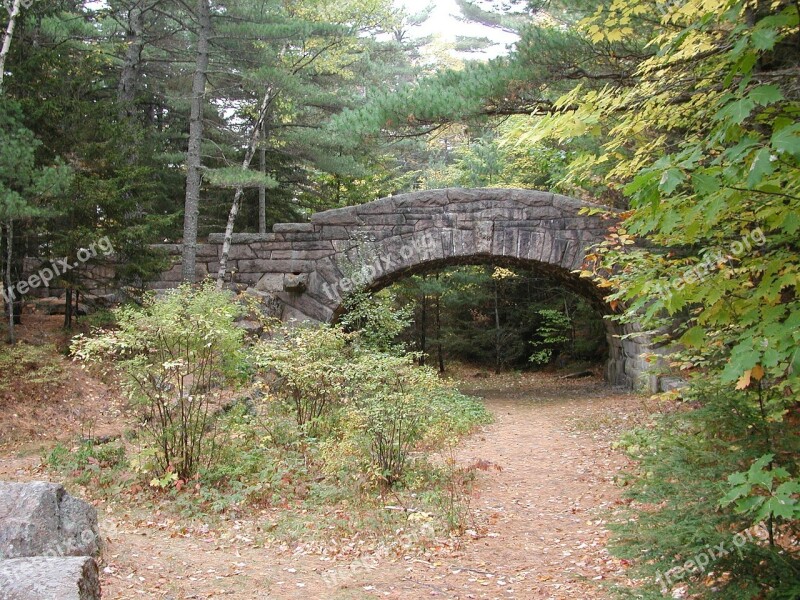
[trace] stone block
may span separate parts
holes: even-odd
[[[320,235],[320,240],[350,240],[351,236],[349,230],[343,226],[325,224],[322,228]]]
[[[97,565],[92,557],[31,557],[10,559],[0,561],[0,600],[100,600],[101,596],[100,580]]]
[[[336,225],[358,225],[363,223],[356,211],[358,207],[346,207],[344,208],[334,209],[315,214],[311,216],[311,223],[315,225],[321,225],[325,226]]]
[[[283,286],[284,274],[280,273],[267,273],[262,276],[255,285],[255,289],[262,292],[274,292],[283,291]]]
[[[90,556],[100,553],[100,541],[96,511],[93,506],[68,494],[62,485],[48,482],[34,482],[26,483],[0,482],[0,559],[39,556]]]
[[[263,242],[270,242],[275,241],[279,238],[273,233],[266,233],[262,234],[256,233],[234,233],[231,239],[233,244],[247,244]],[[224,233],[213,233],[208,235],[208,243],[213,244],[224,244]]]
[[[284,275],[283,290],[287,292],[296,293],[301,293],[305,292],[308,286],[308,273],[297,274],[289,273]]]
[[[311,233],[315,231],[315,225],[312,223],[278,223],[273,226],[273,233]]]

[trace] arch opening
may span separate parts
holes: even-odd
[[[639,356],[645,350],[639,342],[623,338],[632,330],[606,318],[614,313],[603,298],[603,293],[589,281],[557,265],[510,256],[494,256],[490,254],[476,254],[454,257],[423,260],[381,274],[364,285],[364,291],[375,295],[386,289],[397,293],[398,286],[408,285],[414,278],[447,274],[469,267],[494,269],[498,267],[512,272],[516,281],[499,284],[505,296],[511,288],[531,285],[548,286],[551,292],[559,290],[558,299],[543,300],[542,294],[532,293],[523,303],[527,302],[528,306],[519,306],[520,296],[518,289],[512,298],[504,298],[493,306],[475,307],[472,312],[475,319],[495,317],[484,313],[496,310],[503,313],[503,322],[486,324],[502,332],[504,352],[513,359],[505,366],[522,367],[519,358],[514,362],[514,352],[522,352],[530,365],[563,367],[571,364],[584,366],[589,362],[602,365],[605,378],[612,384],[629,388],[638,385],[647,366]],[[563,354],[541,355],[544,349],[550,350],[535,333],[543,312],[562,312],[571,325],[579,329],[570,332],[569,343],[553,344]],[[435,325],[429,323],[419,324],[420,314],[416,314],[412,328],[421,333],[422,344],[417,340],[414,348],[429,353],[432,363],[442,365],[442,356],[434,356],[437,351],[435,343],[429,348],[423,347],[426,340],[438,340],[437,336],[427,334],[426,329]],[[346,312],[344,302],[339,302],[333,313],[332,321],[337,322]],[[442,311],[442,305],[438,299],[432,298],[430,310]],[[558,302],[578,310],[580,316],[561,310]],[[452,332],[452,325],[439,325],[439,336],[442,330]],[[592,348],[592,341],[598,341],[591,357],[585,348]],[[510,325],[519,329],[516,336],[507,331]],[[496,367],[500,366],[499,348],[494,358]],[[602,340],[591,340],[599,333],[595,327],[600,327]],[[584,305],[593,315],[589,318],[582,309]],[[509,317],[509,310],[519,312],[514,318]],[[522,321],[527,313],[531,319],[527,324]],[[436,318],[423,313],[422,319]],[[483,278],[487,279],[489,271],[485,271]],[[585,349],[576,348],[581,343]],[[588,333],[580,328],[593,330]],[[406,338],[414,337],[407,333]]]

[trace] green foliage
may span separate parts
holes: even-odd
[[[131,483],[130,475],[125,476],[124,471],[128,464],[124,445],[119,442],[111,442],[99,444],[84,440],[79,442],[74,448],[68,448],[61,444],[57,445],[44,457],[43,462],[51,469],[63,475],[74,476],[76,483],[92,488],[112,497],[118,494],[124,486]]]
[[[402,352],[403,348],[397,342],[398,336],[409,326],[411,319],[411,307],[397,308],[394,296],[390,293],[372,294],[359,290],[348,294],[343,303],[344,312],[339,321],[340,325],[347,331],[357,332],[357,341],[380,352]]]
[[[371,356],[360,359],[359,365],[363,372],[372,374],[369,380],[363,382],[364,389],[359,389],[360,394],[356,401],[356,416],[363,425],[364,435],[368,438],[371,462],[374,468],[373,475],[389,488],[400,481],[405,471],[410,452],[423,437],[430,414],[426,393],[430,386],[431,372],[415,367],[408,358],[399,360],[385,356]]]
[[[536,272],[519,267],[504,269],[514,275],[500,279],[493,278],[494,269],[480,266],[450,268],[437,273],[408,278],[389,288],[401,306],[412,307],[413,324],[401,337],[414,350],[422,354],[425,364],[430,360],[442,364],[451,359],[483,365],[503,365],[518,368],[531,367],[530,355],[541,352],[539,364],[572,361],[601,362],[606,355],[605,325],[595,306],[583,297],[563,289],[559,283]]]
[[[347,429],[346,436],[355,436],[368,450],[372,478],[390,487],[401,481],[406,470],[410,454],[423,441],[432,447],[440,447],[446,439],[445,434],[456,436],[464,434],[478,423],[486,420],[486,412],[472,400],[462,396],[449,385],[441,381],[433,369],[414,366],[412,355],[401,356],[366,352],[360,355],[354,366],[354,373],[351,385],[353,400],[343,420]]]
[[[0,97],[0,220],[6,221],[12,219],[31,217],[40,212],[42,200],[61,194],[69,184],[72,176],[71,169],[60,163],[50,167],[41,167],[37,165],[36,153],[41,144],[33,132],[24,126],[22,112],[18,103],[5,97]]]
[[[347,333],[337,326],[287,328],[258,346],[256,363],[273,379],[272,388],[278,399],[293,410],[298,426],[305,435],[322,439],[333,471],[366,470],[372,479],[390,487],[401,481],[406,470],[410,453],[425,439],[432,443],[440,437],[434,431],[443,428],[463,433],[486,416],[472,402],[461,397],[432,370],[413,366],[414,355],[400,354],[393,345],[388,352],[380,349],[371,335],[361,339],[362,331]],[[394,318],[375,315],[379,310],[394,311],[373,306],[369,313],[380,322],[394,322]],[[393,337],[380,337],[385,342]]]
[[[628,209],[593,256],[586,274],[610,293],[607,299],[624,312],[617,319],[637,324],[660,340],[683,344],[670,363],[692,377],[692,389],[683,392],[699,403],[695,410],[665,418],[650,431],[639,431],[631,446],[643,466],[634,481],[634,497],[644,503],[634,512],[635,525],[622,526],[621,550],[643,573],[658,567],[663,572],[759,521],[766,536],[714,564],[713,573],[731,572],[730,580],[690,577],[690,593],[698,597],[791,597],[796,591],[797,561],[788,541],[797,534],[797,459],[796,414],[800,348],[798,290],[800,171],[797,117],[800,112],[793,76],[799,63],[800,12],[789,2],[755,3],[733,0],[661,4],[657,19],[650,3],[622,0],[595,5],[571,30],[596,56],[583,71],[603,68],[620,76],[613,85],[601,87],[588,79],[570,87],[554,104],[557,110],[544,117],[535,116],[513,133],[519,145],[566,144],[581,151],[571,157],[560,186],[587,186],[587,174],[613,190],[624,190]],[[604,63],[607,49],[618,49],[624,63]],[[644,597],[662,597],[656,583],[647,593]]]
[[[343,394],[351,373],[352,349],[348,346],[351,336],[338,328],[299,326],[281,330],[270,340],[259,345],[256,350],[256,364],[263,369],[270,369],[277,378],[275,384],[279,391],[279,397],[292,406],[298,426],[307,430],[309,434],[322,426],[324,415],[342,404],[348,398]]]
[[[734,503],[737,513],[750,515],[755,524],[766,520],[781,519],[792,521],[800,520],[800,480],[793,478],[787,469],[773,465],[774,454],[766,454],[755,461],[747,471],[734,473],[728,476],[728,482],[731,487],[730,491],[720,500],[720,506],[725,507]]]
[[[720,497],[744,494],[739,499],[752,506],[754,495],[760,501],[769,501],[766,489],[739,488],[731,495],[728,474],[754,462],[759,465],[752,469],[753,478],[768,485],[771,478],[781,479],[783,474],[763,472],[764,431],[754,435],[752,423],[755,416],[752,405],[742,396],[731,392],[719,383],[710,383],[691,390],[686,399],[688,405],[655,417],[652,422],[625,435],[619,445],[639,464],[633,477],[627,479],[627,494],[633,502],[614,526],[613,552],[619,556],[634,561],[629,574],[643,583],[635,589],[618,591],[622,597],[662,598],[665,584],[664,576],[690,559],[717,547],[724,547],[726,554],[714,558],[705,573],[697,571],[673,581],[666,593],[670,594],[678,587],[688,586],[688,594],[698,598],[750,598],[757,597],[788,598],[800,573],[800,558],[794,553],[769,544],[769,523],[748,514],[719,509]],[[769,432],[778,455],[785,457],[796,456],[800,443],[796,431],[788,431],[771,422]],[[785,521],[774,528],[775,539],[791,539],[797,535],[796,522]],[[711,574],[733,573],[735,578],[708,578]],[[737,534],[744,534],[748,542],[733,545]],[[734,481],[747,480],[747,475],[734,475]]]
[[[74,356],[80,360],[97,361],[112,360],[124,378],[126,388],[132,400],[143,409],[144,426],[150,437],[156,466],[156,478],[174,472],[178,478],[186,481],[215,459],[212,435],[211,394],[217,388],[241,378],[243,361],[243,330],[234,325],[234,318],[242,312],[226,292],[218,292],[210,281],[196,288],[185,285],[160,297],[148,296],[143,307],[124,307],[117,310],[117,328],[110,331],[99,331],[94,337],[76,336],[72,348]]]
[[[539,365],[546,364],[551,361],[554,348],[564,344],[570,341],[569,333],[572,325],[568,316],[561,312],[551,309],[541,309],[536,312],[540,319],[536,334],[538,338],[530,343],[535,350],[529,359],[530,362]]]

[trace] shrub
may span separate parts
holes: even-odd
[[[338,327],[323,326],[286,329],[273,339],[262,343],[256,352],[258,365],[275,376],[272,387],[278,399],[290,407],[303,433],[322,438],[323,453],[332,471],[366,470],[373,480],[390,487],[402,479],[413,449],[427,441],[429,445],[439,445],[446,434],[465,433],[487,416],[479,404],[463,396],[439,378],[435,370],[414,366],[414,355],[379,352],[372,343],[364,343],[359,333],[347,333]]]
[[[800,437],[776,421],[764,420],[754,429],[754,407],[747,395],[725,389],[718,384],[696,382],[687,395],[690,405],[658,417],[649,426],[627,433],[620,444],[640,465],[629,484],[626,494],[634,500],[627,518],[616,525],[614,552],[620,557],[635,561],[628,575],[642,582],[633,590],[619,590],[624,597],[663,598],[665,585],[669,596],[680,588],[691,598],[795,598],[800,577],[800,562],[795,547],[798,531],[796,517],[770,523],[770,513],[762,511],[774,499],[767,494],[768,487],[777,497],[781,491],[778,474],[790,475],[781,469],[763,471],[769,460],[762,457],[768,439],[774,451],[774,457],[792,465],[796,476],[796,459]],[[704,570],[680,570],[688,559],[713,554],[713,559]],[[721,504],[737,501],[746,511],[719,510]],[[792,511],[796,502],[789,493],[778,509]],[[765,485],[764,492],[750,489],[752,480]],[[743,472],[740,476],[729,477],[730,472]]]
[[[355,400],[354,410],[358,415],[357,421],[363,426],[374,476],[389,488],[402,478],[410,452],[423,437],[432,420],[433,412],[432,406],[425,400],[429,392],[439,384],[436,374],[429,368],[415,367],[410,356],[401,357],[385,354],[369,353],[359,357],[352,383]]]
[[[549,309],[544,309],[536,311],[540,321],[536,333],[537,339],[531,341],[533,352],[528,361],[539,366],[548,364],[552,359],[555,349],[562,346],[570,341],[569,332],[571,325],[570,318],[561,311]]]
[[[352,336],[335,327],[310,327],[283,328],[272,339],[259,345],[255,352],[257,365],[276,376],[273,387],[281,399],[292,407],[299,426],[310,433],[323,424],[322,417],[334,407],[345,401],[347,384],[352,368],[350,364],[351,350],[347,345]]]
[[[381,293],[374,295],[362,290],[353,292],[344,301],[345,312],[340,319],[340,324],[344,330],[357,333],[356,341],[376,351],[403,354],[403,345],[397,343],[398,336],[411,325],[411,316],[413,309],[411,305],[401,308],[395,308],[396,298],[385,290]]]
[[[184,480],[191,478],[204,465],[213,460],[212,418],[209,392],[240,377],[243,364],[243,330],[235,326],[234,321],[241,311],[240,307],[233,303],[228,293],[217,291],[212,283],[208,282],[198,287],[183,286],[160,297],[146,296],[143,307],[124,307],[116,310],[117,330],[99,331],[92,337],[76,336],[72,348],[75,357],[81,360],[98,360],[112,359],[122,374],[131,399],[144,409],[144,428],[150,436],[158,476],[171,473]]]

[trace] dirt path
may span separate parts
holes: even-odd
[[[612,391],[600,381],[590,379],[567,383],[542,376],[506,377],[483,380],[466,391],[485,397],[496,422],[465,441],[458,450],[457,460],[468,465],[480,460],[501,467],[479,472],[476,493],[472,501],[475,529],[465,535],[458,550],[446,549],[403,558],[369,557],[352,560],[335,560],[298,548],[263,547],[251,522],[230,522],[230,526],[213,530],[160,519],[158,515],[133,517],[108,506],[101,528],[109,539],[104,576],[104,599],[151,598],[309,599],[428,598],[590,599],[607,597],[600,583],[624,576],[624,566],[606,552],[605,516],[621,502],[614,475],[627,466],[627,460],[611,449],[612,439],[642,411],[638,398]]]

